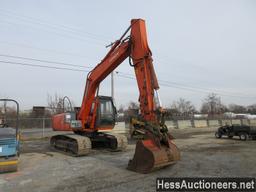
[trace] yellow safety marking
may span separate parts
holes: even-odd
[[[16,161],[12,161],[0,162],[0,166],[9,165],[17,164],[18,163],[17,159]]]

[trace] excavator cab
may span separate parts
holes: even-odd
[[[100,128],[105,127],[112,127],[115,125],[115,121],[117,112],[116,113],[116,108],[114,105],[112,97],[104,96],[98,96],[97,98],[99,103],[98,106],[97,110],[97,114],[96,127]]]
[[[96,127],[100,129],[111,129],[114,127],[116,118],[116,109],[114,105],[112,97],[106,96],[96,96],[95,101],[92,106],[91,111],[91,116],[93,116],[94,112],[94,106],[96,102],[98,104],[97,107],[95,126]],[[72,131],[72,129],[79,129],[83,126],[81,120],[77,120],[76,115],[77,117],[77,111],[68,111],[63,113],[57,114],[52,117],[52,124],[53,130],[58,131]],[[78,111],[81,109],[77,109]]]

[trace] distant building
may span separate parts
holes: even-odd
[[[33,106],[32,113],[34,118],[35,117],[44,117],[45,113],[45,107],[43,106]]]
[[[256,115],[248,114],[249,113],[244,114],[242,113],[236,114],[232,112],[225,112],[224,115],[224,117],[228,118],[232,118],[245,119],[256,119]]]
[[[229,118],[236,118],[236,114],[232,112],[226,112],[222,115],[224,115],[224,117]]]
[[[202,118],[207,118],[208,116],[208,114],[193,114],[194,119],[195,118],[199,118],[197,119]]]

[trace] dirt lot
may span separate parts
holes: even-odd
[[[24,192],[31,191],[48,191],[55,192],[60,191],[64,192],[83,191],[155,191],[155,180],[157,177],[206,176],[251,176],[256,177],[256,170],[255,166],[256,158],[256,141],[251,140],[244,142],[237,139],[215,139],[214,134],[215,128],[195,128],[189,129],[172,130],[173,134],[176,138],[175,142],[180,149],[182,158],[181,161],[174,165],[158,171],[145,175],[136,173],[126,170],[127,163],[134,153],[135,144],[131,141],[126,152],[111,152],[104,150],[94,150],[89,156],[81,157],[70,157],[60,153],[51,150],[48,143],[48,139],[28,141],[22,142],[22,153],[20,157],[19,172],[0,175],[0,191]]]

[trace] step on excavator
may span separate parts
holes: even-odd
[[[75,111],[70,111],[52,116],[52,126],[54,131],[69,131],[72,133],[56,135],[51,138],[50,142],[52,147],[58,150],[77,156],[87,155],[92,148],[104,147],[114,151],[121,151],[125,149],[127,145],[127,138],[123,136],[104,132],[101,130],[113,130],[115,123],[116,110],[111,97],[98,95],[100,83],[126,59],[129,58],[129,63],[134,69],[139,91],[140,115],[137,121],[143,133],[143,139],[137,141],[134,156],[128,163],[128,169],[140,173],[148,173],[157,169],[167,166],[176,162],[180,159],[180,154],[178,148],[174,143],[172,137],[164,123],[164,116],[165,112],[161,105],[160,99],[158,93],[159,86],[153,65],[152,53],[148,45],[146,32],[145,21],[141,19],[132,19],[131,24],[122,36],[117,40],[109,45],[110,49],[103,59],[93,70],[89,72],[87,76],[85,89],[81,107]],[[130,31],[130,35],[126,34]]]

